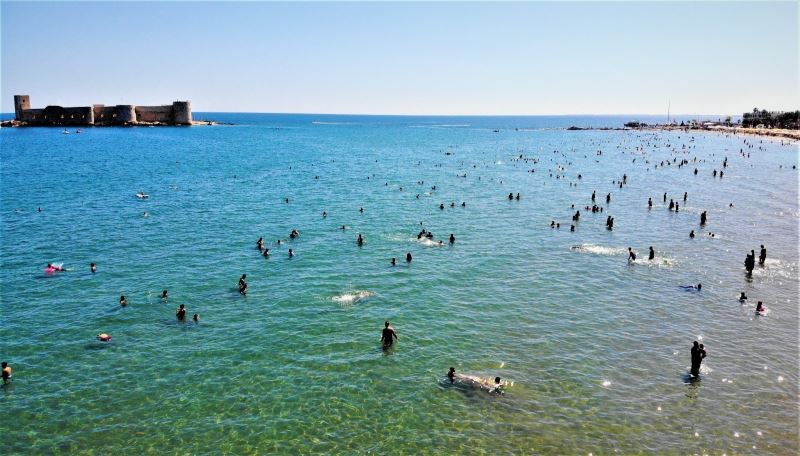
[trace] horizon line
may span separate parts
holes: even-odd
[[[316,112],[281,112],[259,111],[228,111],[206,110],[193,110],[193,113],[234,114],[258,114],[281,115],[318,115],[341,116],[404,117],[545,117],[598,116],[662,116],[667,117],[668,115],[664,113],[580,113],[554,114],[425,114],[403,113],[346,113]],[[748,110],[737,114],[705,113],[706,114],[689,113],[669,114],[670,117],[678,116],[683,117],[695,116],[699,117],[712,116],[740,116],[745,113],[752,112]],[[15,115],[14,111],[8,112],[0,112],[0,115]],[[782,112],[794,112],[791,110]]]

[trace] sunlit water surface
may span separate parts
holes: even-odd
[[[622,124],[614,118],[404,118],[219,114],[214,117],[237,125],[183,128],[93,128],[65,135],[58,129],[4,129],[0,132],[2,245],[0,312],[0,354],[14,369],[14,382],[0,390],[0,454],[165,453],[589,454],[635,453],[792,454],[798,450],[798,199],[798,146],[715,134],[560,130],[568,125]],[[444,384],[442,378],[451,365],[459,372],[513,382],[501,396]],[[700,382],[688,382],[689,349],[693,340],[703,341],[709,351]],[[746,279],[742,265],[746,253],[762,244],[768,248],[768,262]],[[400,339],[389,352],[380,350],[380,331],[388,318]],[[201,316],[200,324],[175,322],[178,303]],[[417,242],[420,223],[446,245]],[[49,276],[42,271],[48,262],[62,262],[70,271]],[[261,235],[273,254],[266,260],[254,247]],[[663,192],[681,204],[677,214],[664,207]],[[246,272],[250,291],[241,297],[235,284]],[[593,189],[603,213],[586,212]],[[574,205],[582,214],[575,232],[569,232]],[[753,313],[759,299],[770,309],[765,317]],[[628,246],[639,252],[636,264],[626,262]],[[114,336],[108,345],[94,340],[101,331]],[[703,283],[702,292],[686,291],[679,286]],[[728,157],[723,179],[711,176]],[[607,215],[615,217],[614,231],[604,229]],[[654,262],[645,260],[651,244],[658,253]],[[708,225],[698,226],[701,211],[708,210]],[[743,290],[751,300],[742,306],[736,298]],[[291,242],[287,234],[296,227],[302,235]],[[127,309],[117,305],[121,294],[130,300]],[[161,289],[169,289],[168,303],[158,299]],[[628,184],[621,189],[615,184],[625,173]],[[150,193],[147,201],[133,197],[139,191]]]

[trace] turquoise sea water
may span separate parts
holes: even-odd
[[[798,449],[798,175],[798,147],[774,141],[709,134],[561,130],[570,125],[621,126],[622,118],[428,118],[219,114],[204,116],[235,123],[229,126],[178,128],[92,128],[67,135],[50,128],[0,130],[0,254],[0,356],[14,367],[14,381],[0,391],[0,454],[267,454],[647,454],[795,454]],[[458,372],[513,381],[501,397],[441,382],[450,365]],[[709,351],[699,383],[686,381],[691,342],[701,337]],[[746,253],[764,243],[768,250],[768,262],[746,279],[742,264]],[[456,244],[439,247],[416,241],[421,224],[441,240],[454,233]],[[389,352],[380,350],[380,331],[388,318],[400,339]],[[175,322],[174,311],[180,303],[201,316],[200,324]],[[48,262],[62,262],[70,271],[49,276],[42,271]],[[681,203],[679,213],[668,211],[661,199],[664,192]],[[237,279],[246,272],[250,288],[245,298],[236,291]],[[254,247],[261,235],[273,253],[265,260]],[[593,189],[604,213],[585,212]],[[583,213],[574,233],[569,230],[574,205]],[[726,156],[729,162],[722,179],[711,176]],[[753,315],[758,299],[770,309],[767,316]],[[629,245],[640,255],[635,265],[626,261]],[[101,331],[114,336],[107,345],[93,339]],[[348,297],[364,290],[375,294],[349,303]],[[708,210],[708,224],[701,230],[698,213]],[[656,262],[645,260],[650,245],[658,252]],[[699,294],[678,286],[703,283]],[[604,229],[607,215],[615,217],[614,231]],[[744,306],[736,300],[742,290],[751,298]],[[625,173],[628,184],[621,189],[614,183]],[[127,309],[117,305],[121,294],[130,300]],[[139,190],[151,194],[147,201],[133,197]],[[698,159],[687,166],[665,162]],[[157,297],[169,288],[168,303]],[[288,241],[292,228],[302,235]]]

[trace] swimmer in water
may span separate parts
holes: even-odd
[[[7,384],[10,382],[12,375],[12,369],[8,364],[8,362],[4,361],[3,361],[1,367],[2,365],[2,376],[3,384]]]
[[[514,197],[513,193],[509,193],[508,197],[508,201],[509,199],[510,201],[514,199]]]
[[[345,229],[346,231],[346,226],[344,225],[343,225],[339,228],[344,231]]]
[[[244,295],[247,291],[248,286],[246,280],[246,274],[242,274],[238,282],[239,293]]]
[[[292,258],[294,255],[293,250],[291,249],[289,249],[288,254],[289,258]]]
[[[502,394],[502,386],[501,377],[497,376],[494,379],[494,384],[492,385],[485,385],[489,390],[490,393],[495,393]]]
[[[695,233],[694,230],[691,230],[689,236],[689,237],[693,239],[695,237]]]
[[[447,374],[447,378],[451,381],[449,382],[454,383],[457,375],[454,367],[450,367],[448,372]]]
[[[364,242],[364,240],[361,234],[359,232],[357,239],[357,245],[362,246]]]
[[[108,342],[111,340],[111,336],[106,333],[101,333],[96,336],[96,339],[103,342]]]
[[[635,261],[636,259],[636,255],[634,251],[631,250],[633,249],[629,247],[628,249],[629,253],[629,261]]]
[[[455,242],[455,238],[453,233],[451,233],[449,237],[449,242],[450,244],[454,244]]]
[[[746,302],[747,298],[748,299],[744,291],[742,291],[739,298],[739,301],[742,303]]]
[[[198,313],[194,314],[192,320],[194,321],[192,322],[198,323],[200,319],[200,317]]]
[[[648,259],[652,261],[654,259],[655,255],[654,249],[651,245],[649,248],[649,255]]]
[[[184,321],[185,319],[186,311],[185,306],[184,304],[180,304],[179,308],[177,309],[175,314],[178,320],[180,321]]]
[[[95,263],[90,263],[90,271],[95,274],[97,269]]]
[[[410,252],[409,251],[406,255],[406,261],[410,263],[412,260],[412,256]]]
[[[129,304],[128,303],[126,297],[123,295],[121,295],[119,301],[120,306],[125,307]]]
[[[396,258],[394,257],[392,257],[391,262],[391,266],[395,266],[396,264]]]
[[[388,348],[393,344],[394,340],[399,339],[393,327],[391,326],[389,321],[385,321],[385,326],[382,332],[381,341],[383,348]]]
[[[262,250],[263,250],[263,237],[261,237],[257,240],[256,245],[257,249]]]
[[[162,301],[166,301],[168,298],[168,290],[166,289],[164,289],[161,294],[160,298]]]
[[[758,301],[757,306],[755,310],[756,313],[760,314],[764,314],[766,311],[766,309],[762,301]]]
[[[265,248],[263,251],[263,256],[265,257],[269,257],[270,255],[270,253],[269,248]]]

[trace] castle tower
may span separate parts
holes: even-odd
[[[125,123],[132,124],[137,123],[135,108],[133,105],[117,105],[115,108],[116,117],[114,122],[121,124]]]
[[[18,121],[22,120],[22,111],[30,109],[30,99],[29,95],[14,95],[15,117]]]
[[[172,103],[173,111],[173,115],[174,123],[178,125],[191,125],[192,121],[191,101],[176,101]]]

